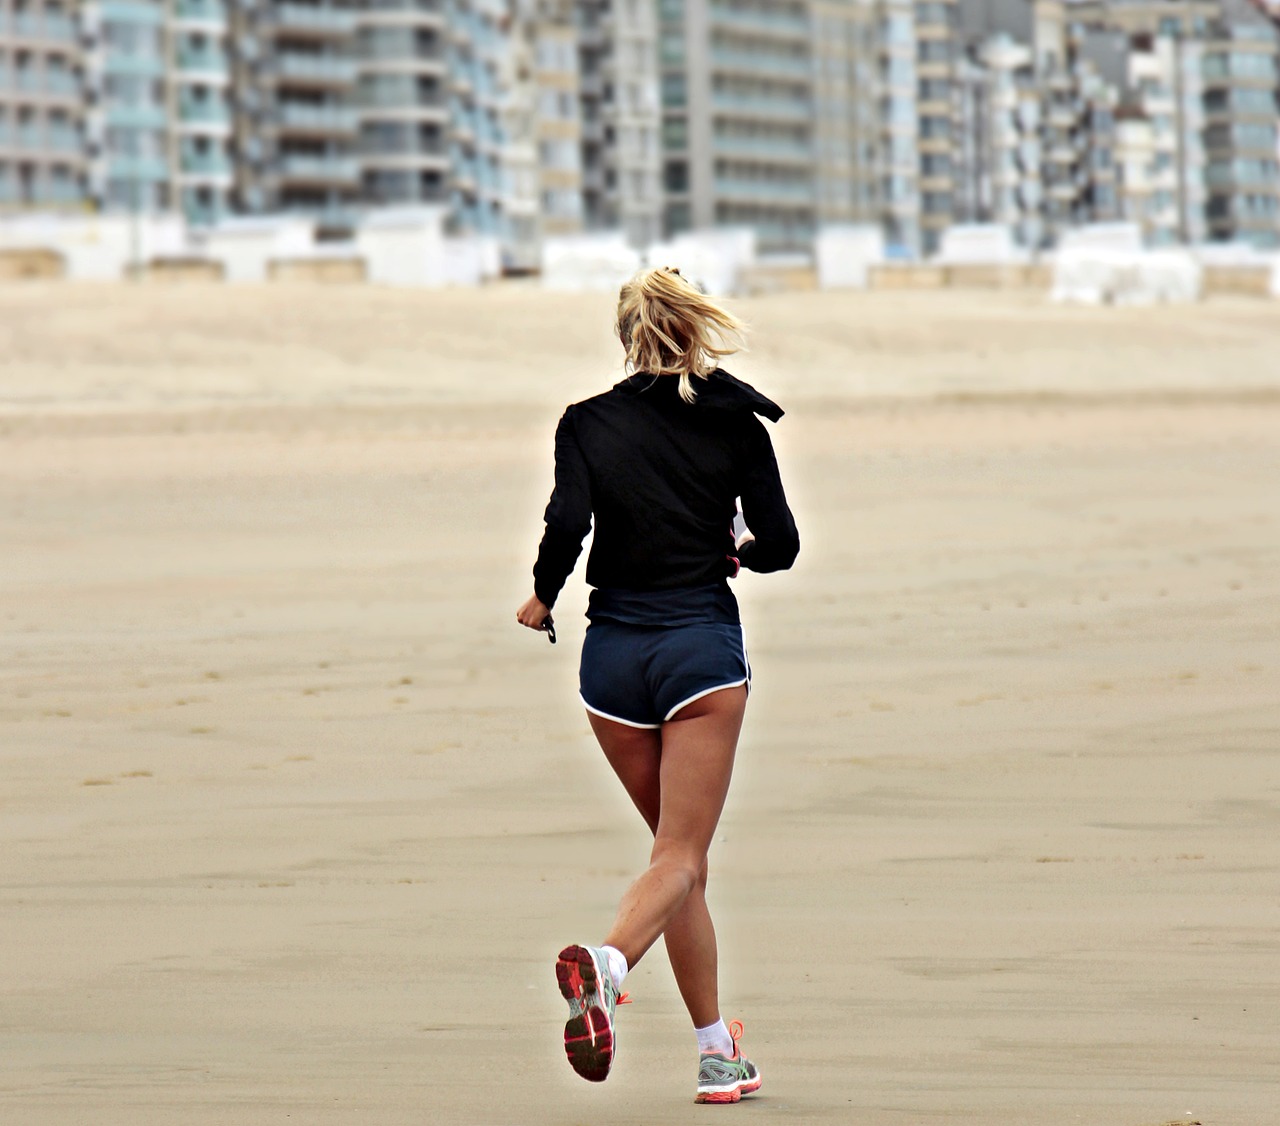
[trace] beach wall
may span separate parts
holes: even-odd
[[[1055,252],[1034,256],[1015,244],[1008,230],[991,224],[958,225],[946,232],[938,254],[924,262],[888,261],[880,229],[870,225],[837,225],[818,231],[811,254],[761,257],[752,229],[732,228],[687,232],[641,251],[629,246],[618,231],[545,239],[540,274],[542,288],[565,293],[612,292],[643,267],[672,266],[709,294],[731,296],[846,289],[885,291],[945,289],[1036,292],[1059,302],[1101,304],[1189,302],[1205,297],[1280,298],[1280,257],[1241,244],[1147,250],[1133,224],[1094,224],[1069,232]],[[232,283],[362,284],[425,289],[478,287],[504,275],[502,248],[497,238],[446,234],[446,214],[438,208],[383,209],[364,218],[347,243],[319,242],[313,222],[295,215],[228,219],[207,230],[192,231],[177,217],[26,215],[0,220],[0,281],[45,280],[118,281],[133,277],[164,284],[217,281]]]

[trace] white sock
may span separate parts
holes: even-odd
[[[629,968],[626,958],[618,949],[606,945],[601,948],[606,956],[609,970],[615,989],[620,989]]]
[[[711,1025],[695,1029],[700,1053],[718,1052],[729,1058],[733,1057],[735,1053],[735,1044],[729,1031],[722,1018]]]

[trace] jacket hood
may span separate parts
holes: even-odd
[[[718,367],[704,379],[695,380],[697,395],[696,405],[702,409],[733,411],[750,411],[777,423],[785,413],[780,406],[747,383]],[[656,377],[647,373],[638,373],[616,384],[618,389],[638,394],[649,390],[664,378],[674,385],[677,379],[673,376]]]

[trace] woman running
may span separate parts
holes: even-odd
[[[800,546],[768,434],[756,414],[776,422],[784,414],[776,404],[715,365],[741,345],[743,325],[670,268],[645,271],[621,288],[616,325],[632,374],[608,391],[567,408],[555,435],[555,482],[534,572],[534,592],[516,616],[530,630],[551,630],[551,611],[595,519],[586,575],[591,591],[580,668],[581,698],[603,752],[655,837],[649,866],[624,895],[612,927],[599,946],[568,945],[559,955],[555,974],[570,1011],[563,1038],[569,1063],[585,1079],[602,1082],[610,1070],[615,1048],[615,1010],[627,970],[663,935],[675,978],[696,1030],[700,1059],[696,1102],[735,1102],[761,1087],[760,1071],[737,1048],[742,1025],[725,1026],[719,1007],[716,936],[705,898],[708,850],[725,800],[751,678],[736,600],[726,581],[742,567],[765,573],[791,567]],[[750,534],[734,540],[737,497]]]

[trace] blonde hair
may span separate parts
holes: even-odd
[[[691,404],[697,396],[691,379],[705,377],[718,366],[718,359],[745,348],[743,322],[714,302],[679,274],[678,269],[663,267],[644,271],[623,285],[619,295],[616,330],[627,352],[628,367],[655,375],[678,374],[680,397]]]

